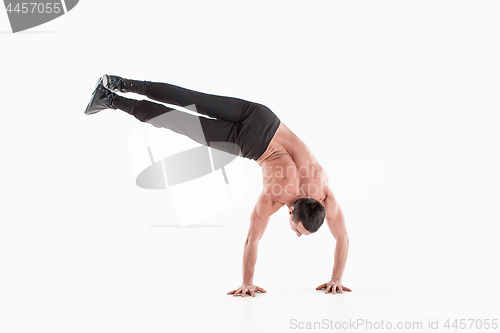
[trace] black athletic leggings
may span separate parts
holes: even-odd
[[[170,108],[164,105],[147,100],[136,101],[117,95],[113,103],[114,106],[131,114],[142,122],[147,122],[157,127],[164,127],[187,136],[201,144],[220,149],[215,143],[226,142],[237,145],[241,151],[241,156],[257,160],[266,150],[279,125],[280,121],[272,111],[264,105],[233,97],[213,95],[200,92],[161,82],[139,81],[124,79],[126,83],[134,82],[129,86],[134,87],[133,92],[142,94],[153,100],[184,107],[195,104],[196,112],[213,118],[199,117]]]

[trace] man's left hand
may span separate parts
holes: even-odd
[[[337,291],[342,294],[344,290],[347,291],[352,292],[352,290],[342,285],[342,284],[341,280],[336,279],[332,279],[332,280],[317,287],[316,290],[320,290],[324,288],[325,288],[325,294],[328,294],[331,290],[332,294],[335,294],[336,292]]]

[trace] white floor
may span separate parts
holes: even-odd
[[[255,283],[269,291],[254,297],[236,297],[225,295],[228,291],[236,288],[241,280],[241,258],[246,222],[235,222],[239,215],[248,213],[252,202],[220,216],[228,224],[224,226],[182,228],[161,223],[162,215],[161,203],[166,197],[163,193],[136,189],[122,192],[109,204],[107,218],[100,219],[82,203],[75,203],[73,208],[81,207],[82,215],[66,219],[54,212],[57,222],[40,224],[3,223],[3,232],[12,238],[2,243],[2,276],[0,293],[1,333],[22,332],[226,332],[285,332],[301,330],[316,323],[318,330],[332,330],[338,325],[358,331],[365,331],[369,321],[374,329],[391,325],[409,325],[419,331],[426,331],[430,322],[438,321],[440,330],[447,331],[444,325],[447,319],[496,319],[500,311],[497,263],[485,264],[479,259],[463,257],[459,266],[455,265],[456,255],[443,251],[433,254],[420,247],[400,247],[388,255],[384,249],[385,245],[376,246],[376,240],[362,244],[367,238],[353,230],[350,255],[343,283],[354,291],[340,296],[314,290],[316,286],[327,281],[332,268],[333,240],[327,229],[323,228],[314,235],[298,238],[286,224],[286,212],[280,211],[272,221],[260,244]],[[143,205],[145,201],[152,205],[151,215],[134,215],[134,205]],[[444,252],[448,256],[440,270],[438,263]],[[432,239],[428,238],[424,244],[432,246]],[[355,322],[359,326],[344,326]],[[34,205],[35,210],[44,208]]]
[[[56,303],[52,298],[24,305],[17,303],[5,305],[1,312],[6,315],[1,332],[30,332],[41,331],[64,332],[231,332],[287,332],[294,331],[293,327],[305,326],[308,322],[337,323],[362,320],[381,323],[391,321],[395,325],[399,322],[422,322],[426,328],[429,318],[437,319],[436,314],[430,313],[427,297],[410,288],[390,287],[383,291],[374,286],[358,286],[352,294],[329,296],[303,288],[269,288],[269,294],[246,298],[225,296],[221,287],[208,290],[178,292],[162,297],[152,295],[142,298],[121,298],[102,300],[83,297],[59,299]],[[53,306],[47,308],[47,301]],[[359,325],[361,332],[364,325]]]
[[[201,279],[197,285],[188,284],[165,287],[172,284],[166,279],[162,285],[143,281],[136,281],[128,286],[124,282],[112,284],[105,280],[101,280],[99,293],[82,294],[84,280],[74,280],[63,295],[48,294],[43,297],[29,297],[2,298],[1,307],[2,318],[0,327],[4,333],[19,332],[232,332],[285,332],[296,331],[309,325],[326,330],[365,331],[373,327],[378,331],[403,325],[410,331],[429,331],[429,323],[438,321],[440,331],[448,331],[444,326],[447,319],[487,319],[498,318],[498,294],[478,288],[469,291],[458,288],[450,290],[443,286],[434,284],[427,290],[418,286],[353,285],[354,292],[342,295],[328,295],[303,286],[285,288],[271,283],[267,284],[268,293],[246,298],[228,296],[224,294],[227,288],[221,287],[219,283],[212,283],[216,273],[210,278]],[[106,282],[110,288],[116,288],[116,284],[124,284],[121,295],[112,297],[106,296]],[[127,297],[127,293],[138,288],[149,289],[142,297]],[[163,292],[155,293],[155,287]]]

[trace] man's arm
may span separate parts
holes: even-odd
[[[254,268],[257,260],[258,244],[266,229],[271,215],[275,213],[283,204],[273,201],[269,196],[262,192],[251,214],[249,230],[247,236],[244,247],[243,262],[243,281],[241,287],[228,293],[237,296],[240,292],[243,297],[247,292],[253,296],[255,291],[265,292],[265,290],[259,287],[253,285]]]
[[[351,291],[350,289],[343,286],[342,283],[342,278],[346,264],[349,245],[349,240],[345,224],[343,213],[331,190],[329,190],[325,199],[324,202],[326,213],[325,219],[332,234],[336,240],[336,244],[334,256],[334,264],[331,281],[316,288],[317,289],[326,288],[325,293],[328,293],[331,288],[332,293],[335,293],[337,288],[341,293],[345,290]]]

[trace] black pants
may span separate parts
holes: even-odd
[[[251,159],[257,160],[266,150],[280,123],[279,119],[270,109],[263,105],[237,98],[207,94],[165,83],[145,81],[126,80],[124,81],[133,82],[134,92],[142,94],[153,100],[185,107],[194,105],[196,112],[214,118],[199,117],[170,108],[164,105],[146,100],[136,101],[117,95],[113,103],[114,106],[129,113],[141,121],[149,123],[157,127],[164,127],[187,136],[204,145],[223,150]],[[229,146],[216,143],[230,143],[238,147],[239,153],[234,148],[224,149]]]

